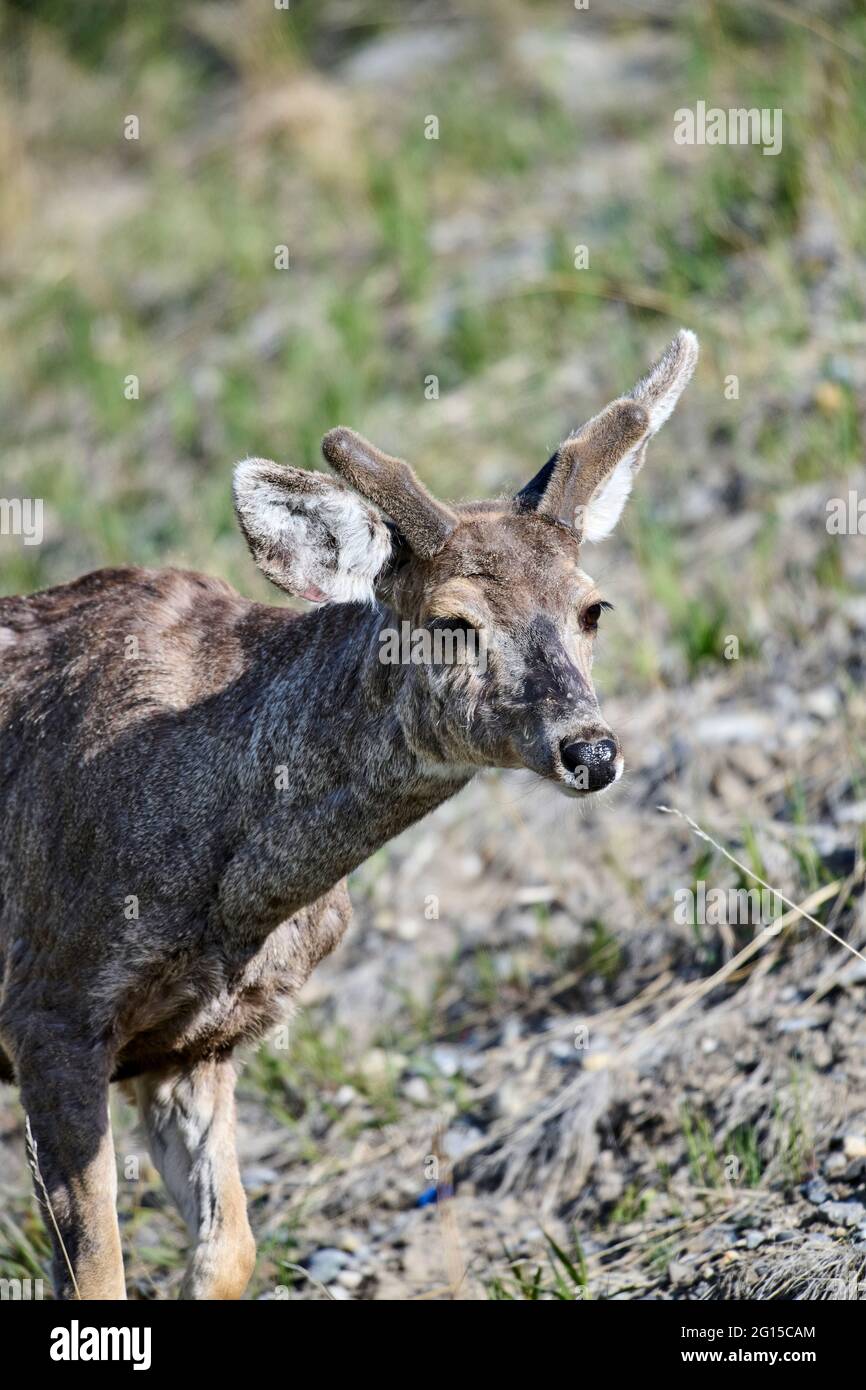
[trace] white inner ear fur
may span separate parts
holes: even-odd
[[[647,438],[651,438],[670,417],[682,393],[692,376],[698,359],[699,347],[697,336],[689,330],[681,329],[668,349],[647,375],[639,382],[631,393],[632,397],[648,410],[650,421]]]
[[[235,504],[258,564],[271,580],[289,592],[321,601],[348,602],[373,602],[375,581],[385,565],[391,551],[391,534],[381,516],[354,494],[321,475],[321,485],[313,492],[301,487],[292,488],[290,471],[285,469],[286,483],[274,477],[278,465],[252,458],[237,465],[234,477]]]
[[[576,522],[584,540],[594,543],[604,539],[612,532],[619,520],[631,491],[634,479],[639,452],[644,446],[643,440],[619,461],[613,471],[584,508],[582,517],[578,514]]]
[[[647,409],[649,416],[649,427],[643,439],[618,461],[613,471],[584,508],[582,537],[589,542],[598,542],[610,534],[618,522],[630,493],[647,444],[671,415],[696,366],[699,350],[697,337],[692,331],[682,329],[658,362],[631,392],[631,397]]]

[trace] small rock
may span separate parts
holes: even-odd
[[[484,1071],[486,1064],[484,1054],[473,1052],[468,1048],[461,1054],[461,1073],[467,1076],[473,1076]]]
[[[364,1258],[369,1256],[369,1248],[366,1238],[362,1233],[351,1229],[340,1232],[340,1248],[357,1257]]]
[[[369,1050],[362,1059],[361,1066],[361,1071],[366,1081],[374,1086],[384,1084],[400,1074],[406,1066],[407,1058],[401,1054],[376,1047]]]
[[[822,1179],[816,1177],[804,1184],[802,1190],[803,1194],[809,1202],[815,1205],[821,1205],[831,1199],[830,1191]]]
[[[843,1144],[843,1151],[846,1157],[850,1159],[857,1159],[866,1157],[866,1136],[859,1134],[849,1134],[844,1137]]]
[[[835,715],[839,706],[839,695],[835,687],[829,685],[816,688],[804,695],[804,705],[807,711],[819,720],[831,720]]]
[[[596,1185],[596,1194],[599,1201],[606,1205],[616,1203],[622,1196],[625,1184],[622,1175],[614,1169],[602,1176]]]
[[[412,25],[408,32],[388,33],[378,36],[353,52],[343,65],[342,74],[351,84],[371,85],[380,91],[385,86],[392,89],[399,83],[411,86],[420,74],[429,74],[436,66],[450,62],[460,47],[459,35],[455,32],[447,32],[433,26]]]
[[[763,743],[772,736],[772,726],[768,716],[755,712],[728,712],[723,714],[716,711],[711,715],[697,720],[693,726],[692,733],[696,743],[704,746],[719,746],[731,743]]]
[[[788,1034],[820,1028],[825,1020],[812,1016],[807,1017],[787,1019],[779,1021],[777,1025],[777,1033]]]
[[[521,1018],[516,1015],[509,1015],[506,1019],[502,1027],[501,1034],[501,1045],[508,1047],[515,1045],[522,1036],[523,1026]]]
[[[344,1251],[333,1247],[323,1247],[313,1252],[303,1264],[312,1279],[327,1286],[335,1282],[339,1274],[350,1262],[351,1257]]]
[[[523,1108],[524,1103],[517,1084],[506,1078],[489,1098],[483,1112],[483,1118],[491,1120],[501,1119],[518,1115]]]
[[[441,1074],[449,1078],[458,1074],[461,1068],[460,1054],[456,1048],[445,1045],[437,1045],[431,1051],[431,1060]]]
[[[573,1043],[566,1039],[557,1039],[548,1044],[549,1055],[558,1062],[564,1065],[572,1065],[579,1064],[581,1059],[579,1050],[574,1047]]]
[[[429,1084],[423,1077],[413,1076],[407,1080],[402,1089],[405,1097],[412,1102],[423,1105],[429,1103],[431,1094]]]
[[[763,1232],[755,1229],[749,1229],[744,1234],[744,1238],[747,1249],[753,1250],[757,1248],[766,1241],[766,1237]]]
[[[515,977],[515,964],[513,955],[507,951],[499,951],[492,957],[493,974],[501,981],[506,982]]]
[[[337,1276],[337,1283],[348,1290],[355,1290],[360,1287],[363,1281],[363,1275],[357,1271],[350,1269],[343,1269]]]
[[[812,1060],[816,1068],[820,1070],[825,1070],[832,1066],[834,1059],[834,1051],[828,1039],[823,1035],[819,1035],[815,1038],[812,1050]]]
[[[244,1168],[241,1175],[243,1185],[247,1190],[270,1185],[278,1181],[279,1175],[275,1169],[265,1166],[251,1165]]]
[[[668,1266],[668,1276],[673,1286],[687,1287],[695,1283],[698,1277],[698,1270],[684,1261],[674,1260]]]
[[[539,904],[548,904],[554,901],[557,895],[556,889],[550,885],[539,885],[518,888],[515,894],[515,901],[522,906],[529,906]]]
[[[819,1213],[829,1224],[845,1227],[857,1227],[866,1220],[866,1211],[861,1203],[853,1200],[849,1201],[829,1201],[819,1207]]]
[[[479,1128],[470,1124],[458,1123],[451,1126],[446,1132],[443,1138],[442,1145],[446,1156],[453,1161],[457,1161],[478,1142],[483,1138],[483,1131]]]
[[[347,1301],[351,1300],[351,1294],[348,1289],[336,1283],[327,1286],[327,1290],[331,1297],[336,1301]]]

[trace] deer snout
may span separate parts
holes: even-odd
[[[600,790],[615,781],[622,769],[622,761],[616,741],[608,736],[592,740],[562,741],[560,745],[560,756],[567,771],[572,774],[579,789],[592,792]]]

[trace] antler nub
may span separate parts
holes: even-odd
[[[432,496],[405,461],[385,454],[355,432],[345,427],[338,427],[325,434],[321,449],[326,460],[353,489],[379,507],[396,525],[414,552],[423,558],[430,558],[441,550],[455,527],[457,519],[451,510]]]

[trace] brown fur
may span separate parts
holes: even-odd
[[[123,1297],[123,1274],[114,1204],[115,1176],[106,1096],[111,1079],[132,1083],[155,1160],[187,1221],[194,1244],[184,1291],[191,1297],[240,1297],[254,1257],[234,1151],[232,1050],[279,1021],[316,964],[340,942],[350,918],[345,876],[382,844],[459,790],[480,766],[526,766],[572,795],[580,790],[560,751],[575,740],[614,739],[601,719],[591,681],[595,585],[581,568],[577,533],[545,512],[510,504],[444,508],[417,486],[414,526],[408,505],[388,504],[404,524],[376,581],[376,603],[337,602],[303,615],[247,601],[220,580],[175,570],[107,569],[43,593],[0,600],[0,1062],[20,1085],[57,1227],[54,1282],[61,1296]],[[380,517],[329,479],[254,461],[246,466],[237,509],[251,548],[277,583],[313,568],[336,586],[363,573],[365,546],[378,558],[385,533]],[[488,667],[382,664],[380,635],[405,619],[418,626],[444,618],[473,624],[488,638]],[[384,505],[385,494],[354,474],[353,481]],[[280,551],[284,533],[299,553]]]
[[[337,473],[359,492],[380,507],[399,528],[416,555],[427,559],[440,551],[456,526],[456,515],[430,494],[405,461],[387,455],[350,429],[339,427],[330,431],[321,442],[323,455]]]
[[[649,418],[647,411],[628,399],[613,402],[600,414],[586,424],[577,435],[570,438],[561,445],[554,470],[538,510],[570,523],[577,513],[577,508],[585,508],[621,457],[642,439],[648,430]]]

